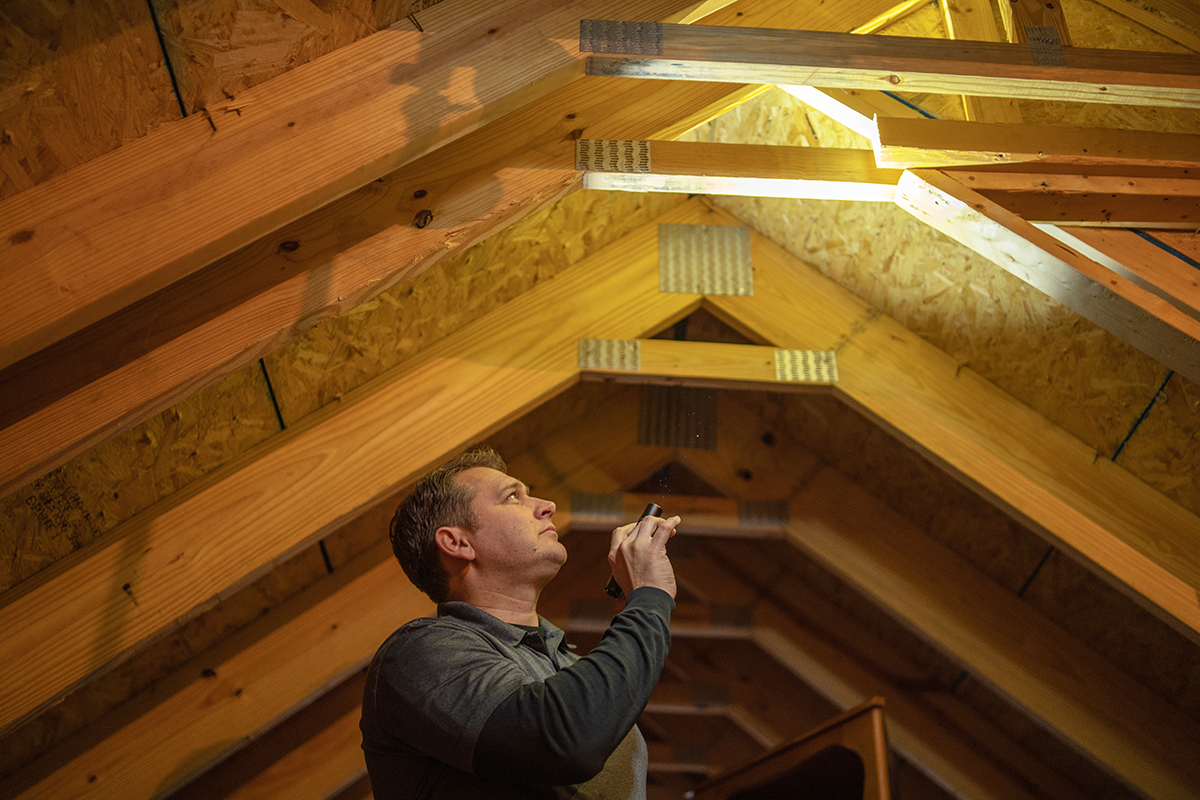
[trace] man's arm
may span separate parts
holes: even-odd
[[[472,770],[480,777],[518,783],[570,784],[584,782],[600,772],[610,754],[626,736],[649,699],[661,671],[669,646],[669,619],[675,603],[670,595],[659,588],[641,587],[631,593],[626,607],[614,620],[599,645],[579,661],[540,683],[525,684],[511,693],[487,719],[476,742]]]

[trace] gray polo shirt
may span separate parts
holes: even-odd
[[[439,604],[438,617],[417,619],[400,628],[381,646],[369,670],[361,724],[364,752],[376,800],[399,798],[453,798],[566,797],[623,800],[645,797],[646,745],[634,724],[656,683],[669,646],[669,618],[675,602],[657,588],[633,591],[625,609],[615,617],[600,644],[584,658],[576,658],[564,644],[562,631],[542,618],[537,632],[507,623],[465,603]]]

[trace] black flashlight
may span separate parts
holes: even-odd
[[[623,599],[626,595],[614,577],[610,577],[605,589],[606,594],[615,599]],[[660,506],[652,502],[647,505],[645,509],[639,517],[638,521],[648,516],[662,516],[663,510]]]

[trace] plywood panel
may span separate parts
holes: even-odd
[[[1148,400],[1149,413],[1131,435],[1116,460],[1189,510],[1200,515],[1200,386],[1175,373],[1170,377],[1162,391],[1152,396],[1153,406]]]
[[[1084,641],[1096,652],[1196,719],[1200,721],[1200,646],[1185,639],[1057,551],[1039,572],[1024,595],[1029,603]]]
[[[727,197],[715,201],[826,274],[1097,450],[1101,457],[1110,456],[1122,442],[1160,385],[1164,369],[1149,357],[934,230],[898,215],[884,204],[742,198]],[[767,93],[712,122],[699,136],[718,141],[763,141],[765,133],[780,128],[778,144],[791,144],[794,137],[785,127],[763,124],[770,117],[788,118],[786,101]],[[1193,492],[1160,469],[1131,462],[1129,466],[1139,477],[1176,496]],[[1159,464],[1171,459],[1153,445],[1147,446]]]
[[[0,499],[0,588],[14,586],[190,482],[225,463],[280,429],[259,364],[254,363],[129,431],[73,459],[68,464]]]
[[[1050,545],[1028,529],[1020,525],[892,436],[834,398],[762,395],[760,409],[827,461],[850,476],[854,481],[923,528],[936,539],[973,562],[1000,583],[1016,592],[1032,573]]]
[[[95,0],[91,2],[51,0],[44,2],[11,2],[0,7],[0,201],[142,136],[181,115],[145,0]]]
[[[195,113],[216,101],[231,98],[250,87],[401,20],[411,3],[403,0],[351,0],[337,4],[315,3],[305,0],[239,0],[198,3],[181,0],[152,0],[188,113]]]
[[[480,243],[323,326],[315,328],[266,358],[284,417],[289,423],[331,402],[348,391],[393,366],[428,343],[436,341],[624,235],[683,201],[680,195],[635,194],[607,192],[576,192],[558,203],[536,213]]]

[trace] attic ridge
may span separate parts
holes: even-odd
[[[661,56],[663,52],[663,29],[661,23],[583,19],[580,23],[580,52]]]
[[[659,292],[735,296],[753,296],[753,277],[749,229],[744,226],[659,224]]]

